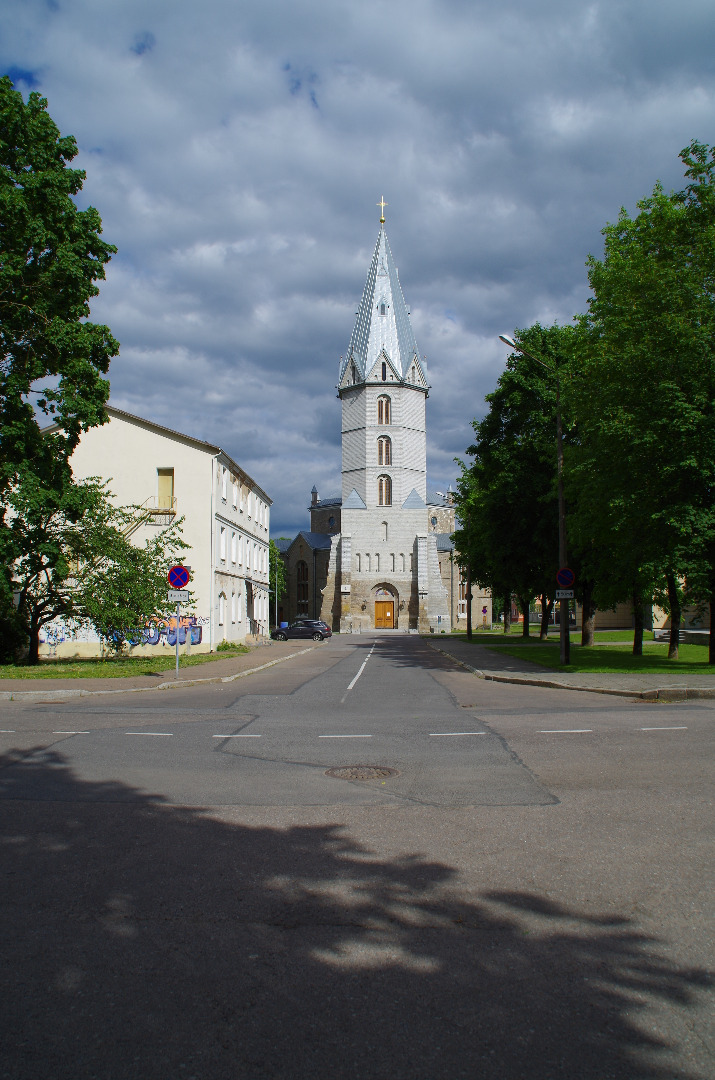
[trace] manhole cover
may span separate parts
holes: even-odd
[[[399,771],[392,768],[357,765],[355,766],[349,766],[337,767],[326,770],[325,775],[335,778],[348,780],[365,781],[377,779],[383,779],[399,775]]]

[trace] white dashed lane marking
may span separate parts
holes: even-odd
[[[687,730],[687,726],[660,726],[656,727],[642,727],[638,730],[645,731],[652,731],[665,730],[669,731],[676,730]]]
[[[479,732],[452,732],[430,733],[430,737],[464,736],[483,735],[488,733],[481,731]]]
[[[340,703],[343,704],[347,697],[348,693],[352,690],[364,671],[366,666],[376,647],[376,642],[368,653],[362,665],[356,675],[349,684],[343,697]]]
[[[156,737],[171,737],[175,733],[167,733],[145,732],[125,732],[125,735],[155,736]]]
[[[592,733],[593,729],[547,729],[546,730],[542,730],[538,733],[556,734],[557,733]]]
[[[325,734],[317,736],[320,738],[362,738],[360,739],[368,738],[372,738],[372,735],[366,734]]]
[[[224,739],[225,738],[259,738],[262,736],[259,734],[248,734],[241,733],[237,734],[228,734],[222,735],[216,734],[212,735],[212,738]]]

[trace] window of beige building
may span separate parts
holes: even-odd
[[[157,508],[166,508],[171,509],[174,504],[174,468],[161,468],[157,470]]]

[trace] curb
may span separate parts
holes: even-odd
[[[232,675],[169,681],[154,685],[142,687],[130,687],[111,690],[64,689],[20,691],[0,691],[0,700],[18,701],[30,703],[34,702],[62,700],[80,697],[150,692],[188,687],[201,684],[220,683],[228,683],[266,669],[298,656],[303,655],[317,647],[315,645],[300,651],[268,662],[259,666]]]
[[[648,701],[661,700],[671,702],[699,699],[715,699],[715,688],[661,687],[644,690],[630,690],[623,688],[611,688],[569,684],[550,679],[530,676],[511,676],[488,673],[472,666],[445,650],[438,647],[430,642],[430,647],[448,657],[458,664],[485,681],[549,688],[623,697]]]

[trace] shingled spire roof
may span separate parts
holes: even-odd
[[[400,377],[405,378],[415,358],[426,375],[424,361],[420,364],[418,350],[393,258],[383,225],[381,226],[347,353],[340,370],[340,379],[351,362],[355,364],[361,382],[366,379],[383,350]]]

